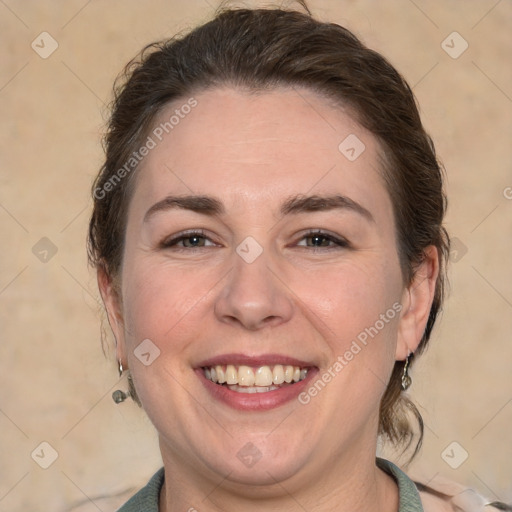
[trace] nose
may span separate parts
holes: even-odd
[[[271,270],[265,251],[254,261],[249,263],[235,253],[234,257],[234,267],[227,275],[224,285],[217,298],[214,309],[217,317],[222,322],[241,326],[249,330],[257,330],[269,326],[275,327],[290,320],[293,313],[293,306],[292,295],[275,271]]]

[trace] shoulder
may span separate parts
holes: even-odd
[[[139,512],[142,510],[145,512],[158,512],[158,506],[160,491],[164,481],[164,469],[162,468],[153,475],[147,485],[134,494],[135,489],[131,488],[108,496],[102,496],[94,497],[93,501],[98,510],[108,510],[120,512]],[[90,510],[91,499],[87,499],[73,505],[69,512],[83,512]]]
[[[426,484],[416,482],[419,492],[424,512],[497,512],[500,510],[512,510],[512,507],[503,509],[493,505],[483,496],[474,490],[458,483],[438,477]]]
[[[455,482],[437,476],[426,483],[411,480],[399,467],[384,459],[377,458],[377,466],[394,477],[399,487],[400,501],[400,512],[416,511],[429,512],[498,512],[503,511],[512,512],[512,506],[502,503],[492,502],[473,489]]]
[[[164,481],[164,468],[162,468],[156,472],[146,486],[138,492],[120,508],[119,508],[117,512],[140,512],[140,510],[144,510],[146,512],[158,512],[160,491]]]
[[[437,496],[428,491],[420,491],[420,496],[424,511],[425,512],[453,512],[456,510],[450,502],[443,498]]]

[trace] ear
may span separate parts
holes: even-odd
[[[398,330],[398,339],[395,358],[397,360],[405,360],[410,353],[416,350],[423,336],[434,297],[437,279],[439,274],[439,260],[438,251],[435,246],[428,246],[424,252],[424,259],[421,264],[417,267],[411,283],[404,291],[402,298],[402,305],[403,307]]]
[[[122,312],[122,307],[118,289],[114,282],[113,278],[108,274],[104,267],[99,267],[97,271],[97,280],[100,293],[107,313],[108,321],[116,341],[116,358],[122,362],[125,369],[127,365],[125,356],[126,352],[124,333],[124,322]]]

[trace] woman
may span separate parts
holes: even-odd
[[[130,396],[142,406],[158,431],[164,467],[121,511],[235,510],[396,511],[424,510],[416,485],[392,463],[374,457],[379,436],[407,449],[420,447],[422,425],[419,413],[404,393],[411,383],[408,372],[414,357],[425,348],[442,303],[448,238],[442,224],[445,211],[442,175],[431,140],[422,126],[410,87],[383,57],[362,45],[352,33],[337,25],[322,23],[300,12],[243,9],[222,11],[214,19],[185,36],[148,47],[139,61],[128,65],[124,80],[117,88],[106,143],[106,161],[93,187],[94,209],[90,225],[89,252],[116,341],[119,372],[128,372],[129,392],[115,391],[116,403]],[[408,412],[419,422],[419,440],[414,444]],[[443,496],[434,499],[435,510],[451,510]]]

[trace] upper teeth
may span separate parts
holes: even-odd
[[[307,374],[308,369],[295,366],[277,364],[272,367],[268,366],[262,366],[255,368],[243,365],[239,366],[231,365],[218,365],[204,368],[204,373],[207,379],[213,382],[221,384],[245,386],[264,386],[279,385],[285,383],[297,382],[304,379]]]

